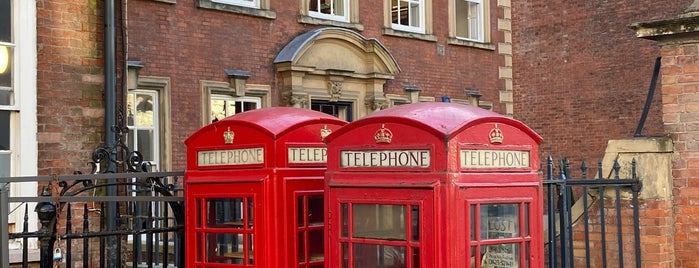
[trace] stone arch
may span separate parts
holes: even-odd
[[[305,108],[309,108],[312,100],[321,100],[333,102],[341,101],[352,103],[355,108],[353,118],[360,118],[374,111],[389,107],[383,92],[383,86],[387,80],[392,80],[400,71],[397,62],[387,49],[376,39],[368,39],[351,30],[340,28],[320,28],[299,35],[289,42],[279,53],[274,61],[276,71],[281,74],[283,81],[283,105]]]

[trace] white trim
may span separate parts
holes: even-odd
[[[393,17],[392,10],[390,10],[391,27],[396,30],[412,32],[424,34],[426,33],[426,27],[425,23],[426,19],[426,14],[425,10],[426,0],[398,0],[399,6],[401,2],[407,2],[410,10],[410,3],[417,3],[419,6],[418,10],[419,18],[418,22],[419,26],[414,26],[398,24],[392,22]],[[408,10],[408,23],[409,25],[411,20],[410,18],[411,14]]]

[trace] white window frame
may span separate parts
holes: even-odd
[[[246,7],[255,8],[260,8],[260,4],[259,0],[211,0],[211,2],[215,2],[220,3],[233,5]]]
[[[153,134],[151,142],[152,159],[147,158],[144,156],[144,161],[151,163],[154,171],[161,169],[161,161],[160,157],[161,153],[160,143],[160,134],[162,130],[160,128],[160,116],[161,110],[159,96],[160,98],[158,90],[138,89],[129,90],[127,98],[131,98],[133,93],[134,99],[126,103],[133,103],[135,107],[127,107],[127,114],[136,114],[136,110],[138,103],[136,103],[135,95],[139,94],[144,95],[150,95],[152,99],[152,115],[153,121],[151,125],[128,124],[129,130],[134,134],[133,137],[129,137],[129,141],[133,140],[133,144],[128,143],[129,149],[136,151],[141,151],[138,147],[138,136],[137,134],[139,130],[150,130]],[[133,118],[134,122],[136,122],[137,118]]]
[[[426,10],[425,6],[426,4],[425,0],[391,0],[391,6],[393,1],[397,1],[399,7],[402,2],[407,2],[410,10],[411,4],[418,4],[418,12],[419,16],[418,22],[418,26],[405,25],[393,23],[393,11],[394,13],[392,6],[389,12],[389,19],[391,22],[391,28],[397,30],[402,31],[413,32],[422,34],[426,34],[426,27],[425,23],[426,19]],[[412,13],[408,11],[408,21],[411,21],[410,17]],[[400,9],[397,10],[400,12]]]
[[[211,94],[211,103],[214,100],[222,100],[226,102],[236,102],[234,103],[242,102],[246,102],[255,103],[256,107],[255,109],[260,109],[262,106],[262,102],[261,98],[257,97],[233,97],[229,95],[219,94]],[[223,118],[236,114],[236,111],[231,111],[233,112],[226,111]],[[214,120],[215,116],[211,110],[211,120]],[[224,107],[228,107],[226,104]],[[240,111],[245,112],[246,110]]]
[[[349,2],[352,0],[341,0],[343,5],[344,15],[336,15],[334,11],[335,10],[334,5],[335,0],[331,0],[331,14],[326,14],[321,12],[310,10],[310,3],[308,6],[308,15],[312,17],[323,19],[338,21],[345,22],[350,22],[350,15],[351,11]],[[307,1],[316,1],[319,7],[322,0],[304,0]]]
[[[459,18],[458,14],[463,12],[467,12],[466,18],[467,20],[466,24],[469,29],[469,36],[459,36],[455,30],[455,36],[457,39],[480,42],[485,42],[485,5],[484,0],[454,0],[457,1],[462,1],[467,3],[472,3],[477,5],[477,16],[474,18],[468,16],[468,11],[456,9],[456,18]],[[459,28],[460,21],[455,21],[455,27]],[[474,32],[476,33],[474,37]]]

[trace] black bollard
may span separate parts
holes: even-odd
[[[38,213],[38,218],[42,226],[38,232],[40,243],[40,268],[49,268],[53,267],[53,246],[56,239],[55,237],[56,223],[54,220],[56,215],[56,205],[50,202],[39,202],[34,210]],[[48,186],[44,186],[43,191],[41,196],[52,196],[48,190]]]

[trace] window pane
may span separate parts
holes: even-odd
[[[412,218],[411,222],[412,226],[412,241],[416,241],[416,242],[420,240],[420,233],[419,226],[420,228],[419,213],[419,206],[413,205],[411,208],[412,214],[411,212]]]
[[[308,221],[309,226],[322,226],[324,222],[324,207],[323,196],[319,195],[308,196]]]
[[[481,205],[481,224],[487,224],[487,232],[481,234],[481,239],[494,239],[518,237],[520,236],[519,231],[519,204],[495,204],[491,205]]]
[[[324,260],[324,230],[315,230],[309,231],[309,257],[311,262],[316,262]]]
[[[208,250],[206,250],[206,261],[209,262],[223,263],[238,264],[243,264],[244,256],[244,245],[243,234],[222,233],[220,234],[207,234],[206,239],[206,245],[208,245]],[[252,257],[251,251],[249,256]]]
[[[244,224],[243,205],[243,198],[228,198],[226,199],[207,199],[207,206],[208,210],[207,219],[207,227],[213,228],[218,227],[235,228],[242,229]]]
[[[0,45],[0,105],[14,105],[12,90],[13,83],[12,82],[12,73],[13,49],[12,47],[4,46]]]
[[[303,196],[299,196],[297,199],[297,218],[298,216],[297,224],[300,228],[301,227],[305,226],[305,218],[306,212],[304,204],[304,201],[305,197]]]
[[[10,119],[10,111],[0,111],[0,150],[10,150],[10,134],[11,130]]]
[[[141,153],[143,157],[144,161],[154,161],[153,144],[153,130],[138,130],[136,140],[137,138],[137,145],[135,149]]]
[[[501,244],[497,245],[491,245],[486,247],[485,253],[483,257],[482,263],[484,264],[483,267],[519,267],[519,244]]]
[[[360,268],[373,267],[396,267],[394,268],[406,267],[406,247],[366,244],[354,244],[353,253],[354,267]]]
[[[8,42],[8,43],[12,42],[12,27],[11,20],[12,22],[11,9],[12,11],[11,4],[12,0],[0,0],[0,41],[3,42]]]
[[[343,203],[339,206],[341,206],[341,237],[347,237],[348,235],[348,205],[347,203]]]
[[[10,162],[11,158],[10,159],[10,154],[5,152],[0,152],[0,177],[7,177],[11,176],[11,166]]]
[[[298,261],[299,263],[303,263],[307,262],[306,259],[305,254],[306,256],[306,251],[305,240],[306,242],[305,232],[298,232]]]
[[[420,25],[420,7],[418,3],[411,3],[410,6],[410,26],[415,27],[419,27]]]
[[[320,0],[309,0],[309,11],[320,12]]]
[[[345,8],[344,4],[346,0],[333,0],[333,7],[334,15],[340,16],[344,16],[345,14],[345,12],[344,8]]]
[[[400,205],[359,204],[353,205],[353,216],[352,221],[353,233],[352,237],[357,238],[371,238],[391,240],[406,240],[406,206]]]
[[[212,119],[213,121],[217,121],[222,119],[226,117],[225,101],[220,99],[212,99],[211,102],[211,107]]]

